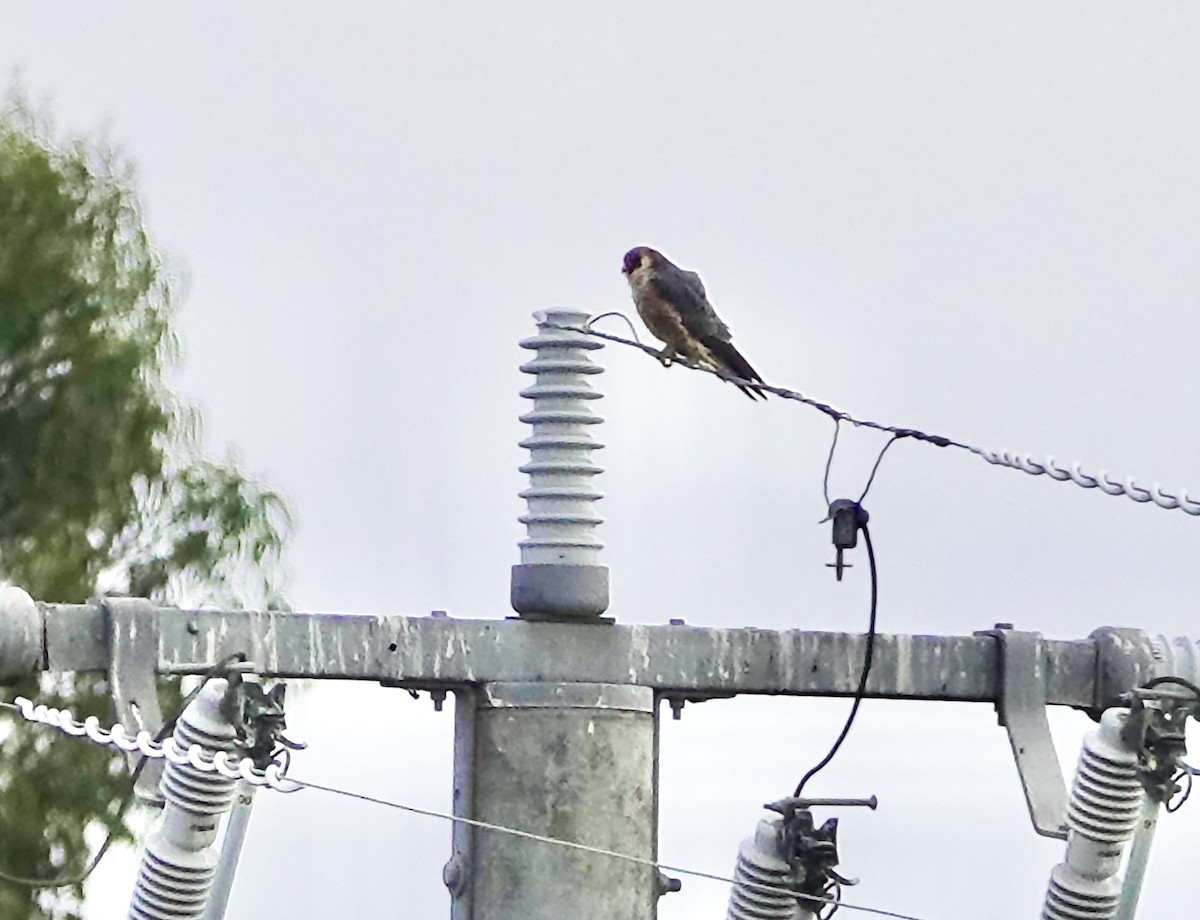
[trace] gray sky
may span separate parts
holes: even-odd
[[[619,257],[634,244],[651,244],[701,275],[742,350],[763,375],[867,417],[1199,491],[1195,345],[1200,337],[1200,10],[1185,4],[571,4],[112,4],[47,6],[3,1],[0,58],[68,131],[102,129],[135,157],[154,235],[187,277],[180,388],[204,407],[209,448],[227,450],[290,496],[298,515],[289,597],[302,610],[502,617],[519,534],[521,349],[533,310],[561,304],[592,311],[630,308]],[[835,584],[819,482],[832,425],[801,405],[752,405],[733,389],[616,346],[602,351],[604,536],[619,621],[862,630],[867,598],[863,569]],[[903,441],[891,450],[868,502],[880,562],[882,631],[966,634],[1001,620],[1069,639],[1110,623],[1194,636],[1200,520],[997,468],[962,454]],[[837,761],[809,788],[819,795],[880,795],[878,813],[842,815],[843,870],[865,879],[846,899],[933,919],[1034,917],[1062,845],[1033,835],[1003,733],[985,707],[869,702]],[[312,794],[259,799],[230,915],[445,917],[448,898],[439,880],[450,832],[442,823]],[[736,700],[691,707],[663,732],[661,855],[666,862],[724,873],[768,800],[786,794],[837,733],[846,702]],[[448,809],[451,718],[395,690],[325,687],[294,706],[292,734],[313,744],[295,767],[307,777],[412,803]],[[1200,805],[1164,821],[1143,899],[1145,917],[1197,901],[1189,858],[1200,841]],[[855,497],[883,439],[854,429],[843,436],[831,490]],[[726,889],[692,879],[660,905],[663,920],[724,917]],[[89,918],[124,917],[134,858],[121,854],[104,865]],[[1055,717],[1062,761],[1071,769],[1087,719],[1067,712]]]

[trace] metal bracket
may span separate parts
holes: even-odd
[[[998,645],[1000,685],[996,706],[999,724],[1005,727],[1014,756],[1030,816],[1036,832],[1040,835],[1065,840],[1069,834],[1066,823],[1067,792],[1046,716],[1046,678],[1041,634],[1034,632],[1015,631],[1007,624],[997,624],[996,628],[979,634],[995,636]]]
[[[155,677],[159,648],[158,617],[156,607],[146,599],[122,597],[105,597],[100,600],[105,612],[109,657],[108,673],[116,720],[130,732],[146,731],[156,736],[163,724]],[[160,807],[165,802],[158,788],[165,761],[148,757],[135,786],[136,795],[143,801]],[[141,757],[135,752],[126,754],[130,770],[134,769]]]

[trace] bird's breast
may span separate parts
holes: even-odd
[[[677,308],[657,292],[652,282],[653,274],[651,268],[639,268],[629,274],[629,281],[635,305],[640,317],[650,332],[661,341],[686,354],[690,354],[693,350],[690,335],[683,323]]]

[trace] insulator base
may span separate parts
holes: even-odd
[[[546,619],[561,619],[575,621],[582,619],[600,619],[609,602],[609,571],[606,566],[584,565],[522,564],[512,566],[510,588],[511,606],[523,616]]]
[[[1114,878],[1098,880],[1084,878],[1067,865],[1059,864],[1052,872],[1041,920],[1111,920],[1116,914],[1119,896],[1119,887]]]
[[[215,849],[207,848],[197,851],[185,850],[170,842],[161,831],[153,834],[147,839],[130,908],[129,920],[196,920],[203,916],[216,866],[217,856]]]

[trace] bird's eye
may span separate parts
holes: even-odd
[[[640,266],[643,250],[640,246],[627,252],[624,257],[623,264],[623,272],[629,274]]]

